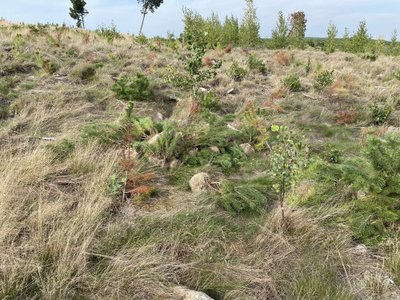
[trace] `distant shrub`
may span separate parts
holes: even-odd
[[[378,56],[376,53],[368,52],[363,54],[362,53],[361,57],[366,60],[375,61],[377,60]]]
[[[99,26],[99,27],[96,31],[100,36],[104,38],[110,43],[114,41],[114,40],[122,37],[122,36],[118,31],[115,24],[112,23],[110,26],[103,25]]]
[[[49,26],[44,24],[38,23],[36,24],[29,24],[28,27],[31,33],[35,35],[39,35],[47,32],[48,27]]]
[[[205,52],[204,48],[198,47],[191,47],[191,50],[188,54],[184,59],[184,72],[182,72],[175,67],[170,65],[168,68],[166,79],[167,82],[172,84],[177,87],[183,88],[192,91],[192,97],[196,98],[202,94],[199,93],[199,89],[203,83],[207,80],[213,79],[217,75],[217,71],[221,66],[221,62],[213,64],[210,67],[204,68],[203,63],[203,59]]]
[[[247,74],[247,72],[244,68],[240,67],[238,63],[237,62],[233,62],[228,72],[229,77],[236,81],[242,81]]]
[[[125,75],[121,77],[116,81],[112,87],[112,90],[116,95],[118,99],[128,101],[147,101],[151,93],[149,89],[150,84],[148,79],[145,75],[141,73],[137,73],[135,77]]]
[[[146,36],[142,34],[140,35],[139,35],[134,38],[135,42],[139,43],[137,44],[146,45],[148,42],[148,40]]]
[[[333,83],[334,78],[333,76],[334,70],[328,71],[329,70],[325,70],[318,73],[316,77],[313,85],[315,89],[319,91],[329,86]]]
[[[76,66],[72,69],[72,75],[82,80],[92,80],[96,74],[96,69],[93,65],[86,63],[82,64],[80,64]]]
[[[253,54],[249,55],[247,63],[247,64],[250,70],[256,71],[262,74],[265,74],[267,71],[266,65],[265,64],[260,58]]]
[[[287,88],[292,92],[297,92],[301,90],[301,84],[299,76],[295,74],[293,74],[285,77],[282,81],[283,85]]]
[[[377,103],[375,103],[370,106],[370,113],[373,123],[378,126],[383,125],[391,113],[392,113],[393,109],[390,105],[386,104],[381,105]]]

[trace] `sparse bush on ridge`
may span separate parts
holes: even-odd
[[[110,44],[111,43],[116,39],[121,38],[122,36],[118,31],[115,24],[113,23],[109,26],[103,24],[97,28],[96,33],[107,40]]]

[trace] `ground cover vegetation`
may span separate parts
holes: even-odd
[[[281,11],[270,40],[259,38],[260,24],[252,0],[247,0],[243,21],[231,16],[221,23],[216,13],[207,18],[188,8],[183,10],[184,31],[180,37],[150,38],[119,33],[115,26],[103,25],[96,31],[53,25],[22,25],[0,20],[0,211],[0,299],[180,299],[180,288],[203,292],[213,299],[396,299],[400,297],[400,189],[400,90],[397,33],[387,42],[370,38],[365,22],[361,22],[357,32],[338,39],[336,24],[329,23],[327,40],[306,39],[306,15],[296,11],[287,18]]]

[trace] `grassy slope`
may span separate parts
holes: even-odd
[[[285,231],[280,225],[280,212],[271,200],[269,209],[251,217],[232,215],[215,206],[215,195],[211,193],[197,197],[181,184],[168,184],[168,171],[155,166],[160,174],[158,196],[142,203],[121,202],[118,198],[109,196],[106,191],[112,175],[117,172],[121,149],[118,145],[104,147],[94,141],[82,142],[82,134],[89,123],[118,123],[126,105],[116,99],[110,89],[116,76],[143,71],[151,78],[154,102],[136,104],[135,114],[154,117],[160,112],[185,126],[190,123],[187,112],[191,105],[186,94],[165,84],[163,75],[168,65],[181,66],[181,62],[173,50],[163,46],[161,52],[150,51],[149,46],[133,43],[132,37],[124,37],[111,43],[91,32],[84,34],[74,30],[44,29],[36,34],[28,28],[2,23],[0,29],[0,102],[4,117],[0,119],[0,251],[0,298],[9,299],[175,299],[173,287],[180,284],[202,291],[217,299],[396,299],[400,297],[398,286],[386,280],[398,276],[398,238],[392,236],[386,243],[377,245],[366,254],[355,251],[356,242],[348,225],[329,222],[334,216],[341,214],[342,206],[330,203],[313,208],[287,207]],[[214,50],[206,55],[223,58],[224,64],[217,77],[211,84],[220,100],[218,114],[234,113],[238,116],[247,109],[250,100],[267,115],[264,125],[285,124],[302,133],[312,152],[321,152],[327,143],[333,144],[348,156],[358,152],[366,134],[384,134],[385,129],[372,126],[368,113],[368,104],[374,101],[386,101],[396,107],[387,124],[394,127],[400,127],[399,82],[391,76],[400,66],[400,62],[390,57],[380,57],[374,63],[350,54],[338,53],[329,55],[311,50],[284,52],[289,65],[281,65],[274,50],[258,50],[254,51],[268,66],[268,76],[251,73],[240,83],[233,81],[225,74],[234,59],[245,66],[247,52],[235,48],[230,55]],[[176,171],[179,181],[186,182],[198,170],[209,172],[215,181],[231,178],[252,178],[268,172],[263,154],[257,154],[232,173],[225,173],[209,164]],[[335,82],[331,88],[317,93],[312,87],[316,72],[320,67],[325,70],[335,69]],[[281,78],[294,72],[300,76],[303,90],[294,94],[282,89]],[[48,145],[58,145],[65,138],[75,145],[72,151],[60,159]],[[358,114],[353,124],[337,126],[338,112],[353,110]],[[82,69],[88,66],[96,68],[96,75],[89,80],[81,80]],[[296,195],[306,195],[309,189],[304,182],[296,188]],[[167,96],[176,95],[183,99],[174,109]],[[312,70],[308,75],[305,68],[309,57]],[[238,94],[225,95],[230,88],[237,88]],[[50,63],[60,67],[51,75]],[[393,262],[387,266],[383,261],[392,258]],[[239,116],[233,123],[240,123]]]

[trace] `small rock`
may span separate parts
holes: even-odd
[[[135,159],[139,157],[139,153],[134,149],[128,149],[124,150],[124,157],[128,158]]]
[[[216,146],[211,146],[210,149],[212,152],[219,154],[220,152],[219,148]]]
[[[174,292],[179,296],[181,300],[213,300],[212,298],[205,294],[206,293],[190,290],[189,289],[182,287],[176,287],[175,289],[174,287]]]
[[[362,255],[366,255],[368,252],[368,250],[366,246],[362,244],[357,245],[356,247],[352,248],[352,252],[356,253],[354,254]]]
[[[387,134],[400,134],[400,129],[399,127],[389,126],[387,129],[386,135]]]
[[[161,159],[154,157],[150,156],[148,159],[150,164],[151,165],[155,166],[164,167],[165,163],[166,162],[162,159]]]
[[[198,151],[198,149],[193,149],[189,151],[189,155],[193,157],[196,156],[196,155]]]
[[[239,132],[241,131],[239,130],[232,125],[230,124],[228,124],[227,127],[232,130]]]
[[[367,193],[362,191],[357,191],[357,197],[356,195],[357,199],[362,199],[366,197],[367,195]]]
[[[176,96],[172,95],[166,97],[168,98],[168,99],[172,101],[178,101],[176,102],[182,101],[182,99]]]
[[[206,88],[202,87],[200,87],[199,90],[200,92],[204,93],[208,91]]]
[[[172,160],[169,166],[170,169],[174,169],[178,167],[181,163],[178,159],[173,159],[175,160]]]
[[[209,175],[205,173],[198,173],[191,178],[189,182],[189,185],[193,193],[199,193],[207,189],[208,185],[209,177]]]
[[[237,92],[237,90],[233,88],[229,89],[226,93],[227,95],[236,94]]]
[[[253,147],[248,143],[243,143],[245,144],[241,144],[240,146],[244,153],[249,156],[255,153],[255,151]]]
[[[157,119],[163,121],[161,120],[165,120],[165,116],[161,113],[159,111],[156,115]]]
[[[159,139],[162,135],[162,133],[159,133],[155,135],[148,140],[148,144],[153,145],[155,145]]]

